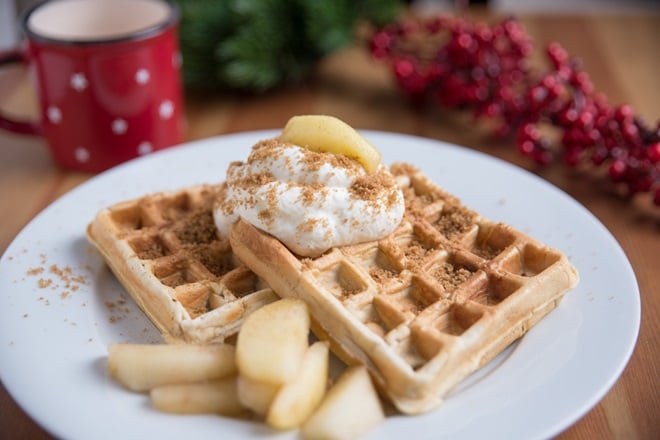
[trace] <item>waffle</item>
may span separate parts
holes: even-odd
[[[281,296],[299,297],[307,302],[314,320],[314,331],[321,339],[329,339],[335,353],[349,364],[361,363],[367,366],[380,390],[402,413],[415,414],[437,407],[452,388],[524,334],[559,303],[566,291],[578,282],[578,274],[564,254],[533,239],[505,224],[492,222],[462,205],[460,200],[439,188],[417,169],[405,164],[395,164],[391,170],[405,194],[406,213],[399,228],[384,240],[332,249],[314,259],[297,257],[275,238],[240,220],[233,227],[229,238],[234,252]]]
[[[221,184],[195,186],[172,192],[151,194],[138,199],[121,202],[100,211],[87,229],[88,240],[98,248],[115,275],[130,295],[160,331],[166,342],[213,343],[224,341],[237,333],[244,317],[253,310],[276,299],[276,295],[252,272],[235,257],[226,238],[218,237],[212,215],[213,202],[222,188]]]

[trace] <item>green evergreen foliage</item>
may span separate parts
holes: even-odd
[[[183,56],[183,68],[184,82],[187,88],[200,90],[239,89],[261,92],[282,84],[300,81],[322,57],[347,45],[354,36],[355,26],[361,20],[381,26],[397,18],[403,7],[401,0],[176,0],[181,10],[180,43]]]

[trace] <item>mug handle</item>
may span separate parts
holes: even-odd
[[[22,121],[11,118],[7,116],[0,111],[0,128],[9,131],[21,134],[40,134],[41,130],[39,123],[32,121]],[[0,52],[0,66],[7,64],[18,63],[26,64],[28,60],[24,52],[18,49],[8,50],[9,51]]]

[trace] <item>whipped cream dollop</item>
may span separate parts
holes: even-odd
[[[355,244],[383,238],[391,233],[401,222],[405,209],[403,193],[385,166],[381,165],[377,172],[368,174],[358,162],[345,156],[313,151],[293,144],[271,139],[256,144],[246,162],[232,162],[228,168],[225,188],[214,210],[215,223],[221,233],[227,236],[233,223],[239,218],[276,237],[293,252],[301,256],[314,257],[333,247]]]

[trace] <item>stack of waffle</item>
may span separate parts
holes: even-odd
[[[279,297],[299,297],[308,304],[318,338],[330,340],[334,352],[349,364],[365,364],[379,387],[402,413],[416,414],[438,406],[448,391],[515,341],[557,305],[567,290],[576,284],[579,276],[565,255],[504,224],[494,223],[463,206],[458,199],[436,186],[428,177],[409,165],[397,164],[390,169],[404,192],[407,213],[397,230],[383,240],[331,249],[317,258],[299,258],[275,238],[241,220],[233,226],[229,240],[217,234],[213,220],[213,204],[222,194],[222,185],[189,187],[176,192],[147,195],[140,199],[119,203],[101,211],[88,228],[88,238],[96,245],[121,283],[163,334],[167,342],[220,343],[236,334],[246,314]]]
[[[459,200],[436,186],[423,174],[409,165],[399,164],[391,168],[404,192],[407,207],[404,220],[395,232],[383,240],[332,249],[318,258],[299,258],[273,237],[242,221],[233,226],[230,241],[235,254],[281,296],[302,298],[309,305],[318,337],[331,341],[335,353],[348,363],[367,365],[377,385],[402,413],[415,414],[436,407],[451,388],[494,357],[556,307],[566,291],[577,283],[577,273],[565,255],[504,224],[492,222],[461,205]]]

